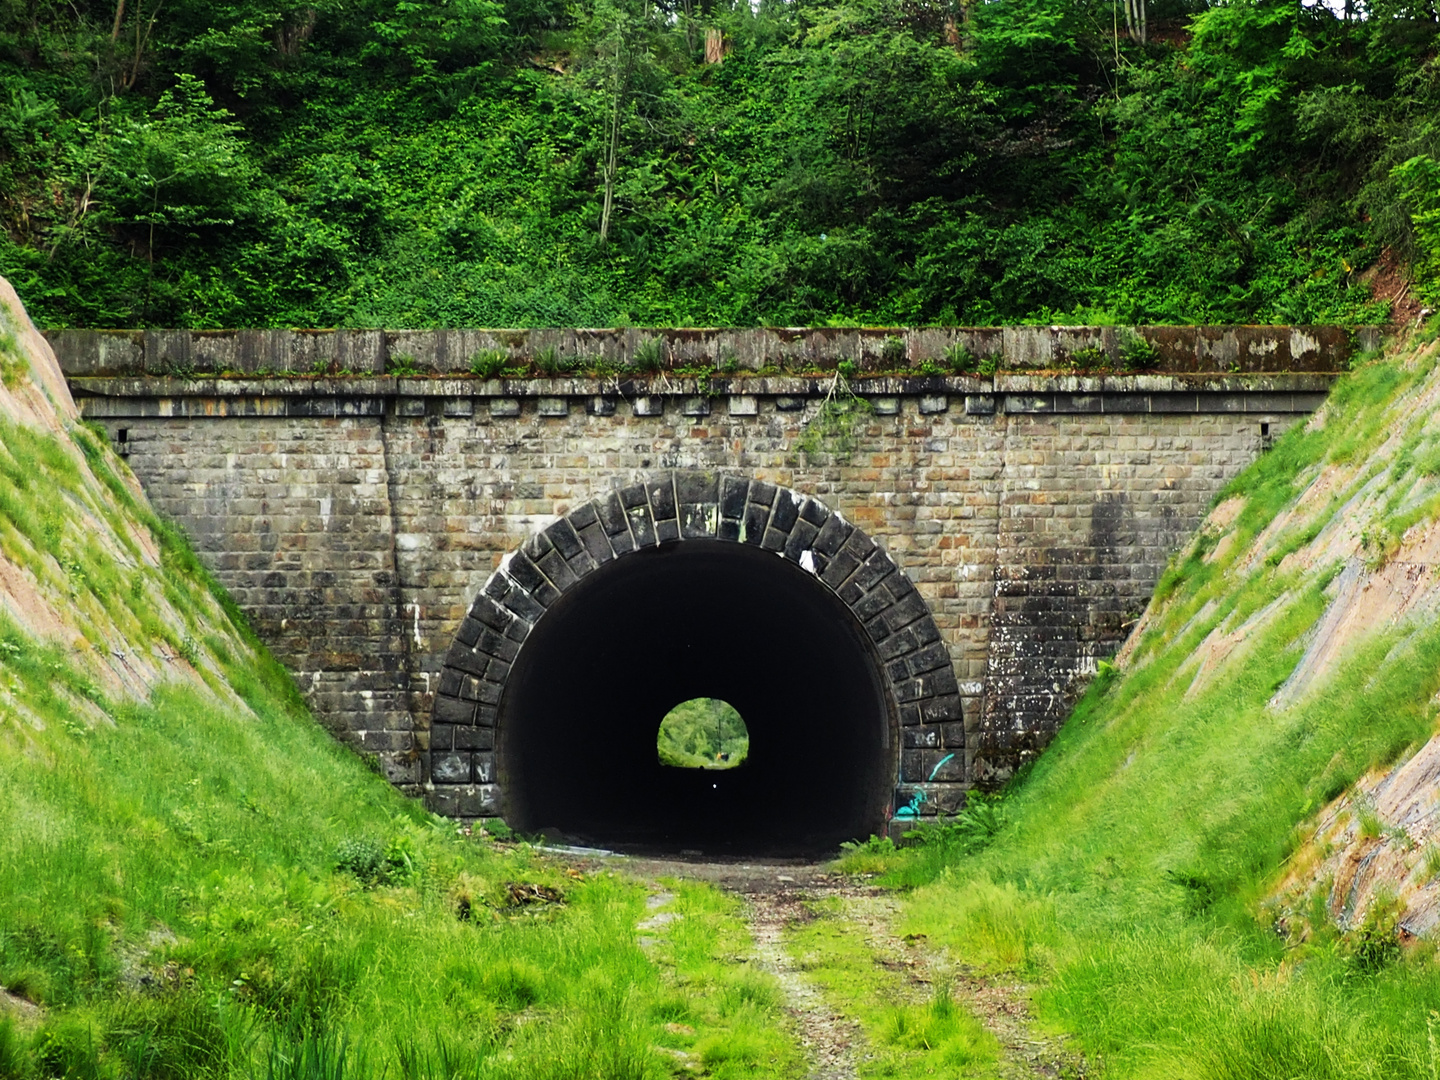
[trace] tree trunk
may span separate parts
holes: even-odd
[[[711,26],[707,28],[705,42],[705,61],[706,65],[723,63],[724,53],[723,31],[718,27]]]
[[[619,71],[619,58],[617,54],[617,67],[609,126],[605,162],[603,168],[603,193],[602,216],[600,227],[600,240],[607,243],[613,211],[615,182],[618,170],[618,149],[622,111],[623,84]]]

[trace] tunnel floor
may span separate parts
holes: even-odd
[[[500,705],[497,750],[506,821],[517,830],[625,850],[744,856],[818,853],[832,850],[842,841],[882,831],[897,772],[896,723],[873,647],[849,609],[821,582],[772,552],[734,543],[692,540],[639,552],[602,567],[565,593],[538,622],[518,656]],[[750,753],[742,765],[730,770],[684,769],[660,765],[655,747],[659,723],[676,704],[697,697],[718,698],[736,707],[750,733]]]

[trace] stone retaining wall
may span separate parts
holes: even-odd
[[[1332,377],[1321,373],[1259,376],[1045,376],[1002,372],[995,376],[868,379],[854,385],[871,407],[851,431],[848,452],[821,439],[812,455],[795,449],[837,385],[829,378],[496,380],[424,378],[236,379],[72,378],[83,414],[104,423],[161,511],[185,525],[202,556],[296,676],[321,718],[355,746],[378,753],[392,781],[418,793],[429,783],[430,721],[448,650],[481,589],[505,557],[584,504],[688,468],[779,486],[822,501],[867,534],[899,568],[932,613],[961,694],[963,720],[906,751],[897,802],[927,777],[926,766],[963,739],[963,768],[923,804],[928,811],[952,807],[964,785],[1000,781],[1048,741],[1098,659],[1113,652],[1145,605],[1163,566],[1226,481],[1322,401]],[[472,773],[471,811],[488,808]]]

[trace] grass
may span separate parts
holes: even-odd
[[[657,1080],[676,1071],[674,1016],[717,1076],[777,1077],[796,1059],[771,984],[734,962],[745,934],[732,904],[703,885],[677,889],[679,918],[651,956],[635,929],[646,913],[644,886],[611,874],[575,872],[522,844],[498,846],[409,802],[315,725],[285,672],[264,652],[182,539],[138,498],[123,465],[94,433],[78,427],[70,442],[0,423],[0,540],[4,553],[96,636],[77,645],[39,641],[0,617],[0,985],[39,1006],[38,1015],[0,1015],[0,1077],[10,1080],[61,1078],[396,1078],[517,1080],[595,1076]],[[202,678],[161,685],[144,701],[109,691],[94,661],[101,649],[168,649],[197,665]]]
[[[665,883],[674,898],[656,912],[677,916],[658,931],[650,955],[671,989],[648,1003],[649,1018],[663,1027],[656,1039],[660,1045],[692,1055],[713,1077],[734,1078],[793,1075],[802,1062],[797,1046],[778,1019],[783,1001],[774,978],[746,965],[751,942],[738,900],[702,883],[678,880]]]
[[[949,983],[942,979],[933,984],[927,1001],[917,1001],[917,992],[905,974],[886,965],[867,942],[862,927],[846,917],[845,900],[835,898],[806,905],[814,919],[788,927],[784,943],[806,977],[818,985],[833,1008],[860,1021],[870,1044],[859,1069],[862,1076],[904,1079],[920,1077],[990,1075],[1001,1051],[995,1037],[975,1018],[953,1001]]]
[[[1075,1034],[1080,1049],[1105,1061],[1107,1077],[1433,1077],[1440,1068],[1432,1027],[1440,1002],[1440,976],[1427,943],[1401,956],[1389,924],[1340,932],[1321,915],[1309,935],[1277,935],[1266,900],[1310,818],[1367,771],[1399,760],[1434,734],[1440,677],[1440,627],[1422,622],[1371,633],[1287,707],[1271,704],[1304,652],[1340,566],[1284,559],[1323,542],[1343,506],[1349,520],[1429,522],[1437,512],[1431,473],[1406,462],[1429,460],[1430,426],[1406,415],[1407,402],[1432,384],[1437,351],[1432,348],[1369,365],[1339,383],[1320,420],[1294,428],[1220,496],[1244,502],[1222,552],[1218,534],[1197,538],[1168,571],[1125,674],[1096,681],[1044,756],[1004,794],[999,834],[983,850],[936,843],[881,856],[892,882],[911,888],[903,925],[983,968],[1019,971],[1037,984],[1036,1006],[1043,1023]],[[1215,629],[1240,642],[1199,680],[1197,652]],[[1336,498],[1299,508],[1295,498],[1326,469],[1336,484]]]

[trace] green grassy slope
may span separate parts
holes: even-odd
[[[1105,1076],[1274,1077],[1436,1076],[1440,981],[1431,944],[1422,942],[1402,957],[1380,905],[1341,934],[1325,915],[1322,882],[1313,919],[1277,923],[1267,897],[1314,814],[1369,769],[1406,757],[1434,734],[1440,675],[1440,627],[1433,616],[1356,620],[1340,648],[1314,670],[1301,660],[1322,642],[1316,628],[1331,605],[1385,585],[1387,572],[1412,567],[1422,595],[1435,595],[1433,566],[1423,560],[1440,504],[1440,349],[1432,333],[1403,352],[1372,362],[1345,379],[1312,423],[1295,428],[1228,488],[1208,522],[1168,571],[1140,628],[1116,667],[1106,666],[1051,748],[1002,800],[994,839],[975,817],[934,834],[930,843],[886,859],[898,880],[921,885],[908,905],[910,923],[972,962],[1025,969],[1039,985],[1038,1008],[1044,1021],[1076,1034],[1083,1050],[1105,1062]]]
[[[725,959],[748,944],[735,906],[710,888],[676,886],[667,908],[678,916],[641,943],[636,924],[653,912],[643,886],[605,873],[579,874],[519,846],[492,844],[407,801],[315,725],[286,675],[243,627],[180,538],[150,512],[126,467],[104,442],[27,379],[46,366],[21,311],[11,306],[3,349],[9,376],[0,390],[0,1079],[262,1077],[663,1077],[693,1060],[720,1076],[770,1076],[790,1068],[797,1052],[782,1028],[775,986]]]

